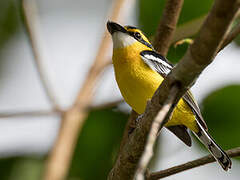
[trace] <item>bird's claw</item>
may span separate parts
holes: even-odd
[[[138,116],[135,120],[134,126],[130,127],[128,132],[128,136],[130,136],[133,132],[142,118],[143,116],[143,114],[142,114]]]

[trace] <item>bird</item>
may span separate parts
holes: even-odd
[[[127,104],[131,106],[131,108],[139,114],[143,114],[148,100],[152,98],[153,95],[159,86],[172,69],[173,65],[163,56],[154,50],[154,48],[150,42],[141,30],[133,26],[124,26],[112,21],[107,21],[107,27],[108,31],[111,35],[113,44],[113,52],[112,59],[115,76],[116,81],[123,97]],[[206,124],[204,120],[199,107],[190,90],[188,90],[177,104],[168,122],[164,126],[173,133],[188,146],[191,146],[191,138],[188,129],[200,140],[225,171],[231,168],[232,163],[229,157],[210,135]]]

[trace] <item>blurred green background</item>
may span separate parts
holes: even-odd
[[[112,109],[107,109],[92,111],[87,119],[82,131],[78,138],[78,142],[74,154],[68,178],[70,180],[106,179],[107,175],[111,168],[116,157],[124,127],[128,117],[127,112],[120,111],[115,107]],[[208,124],[209,130],[212,135],[221,146],[225,149],[233,148],[239,146],[240,109],[240,85],[233,82],[217,88],[211,92],[207,94],[200,105],[202,110],[203,116]],[[12,179],[17,180],[34,180],[41,179],[41,175],[47,155],[47,154],[38,155],[29,153],[24,155],[0,156],[0,180],[7,180]],[[5,68],[3,59],[1,53],[5,46],[23,26],[20,18],[19,5],[16,1],[0,0],[0,69]],[[194,38],[199,26],[211,7],[213,1],[209,0],[196,1],[190,0],[185,0],[179,21],[177,32],[181,34],[183,28],[188,38]],[[137,17],[136,22],[149,38],[153,38],[162,13],[165,1],[163,0],[139,0],[134,13]],[[185,54],[188,44],[184,44],[175,48],[171,45],[168,57],[174,64]],[[106,6],[112,1],[106,0],[101,3]],[[0,85],[3,78],[4,77],[0,77]],[[0,71],[0,75],[7,76],[3,74]],[[177,36],[174,40],[179,40]],[[161,154],[157,156],[161,158]],[[78,17],[81,18],[88,18],[86,17]]]

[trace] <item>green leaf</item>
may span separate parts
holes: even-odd
[[[236,28],[236,27],[240,22],[240,17],[237,17],[234,21],[232,27],[232,29]],[[234,38],[234,42],[236,43],[236,45],[240,46],[240,35],[237,35],[235,39]]]
[[[18,19],[17,14],[18,9],[15,6],[13,2],[15,1],[1,0],[0,3],[0,49],[7,40],[16,32],[19,27]]]
[[[149,36],[150,36],[154,35],[158,25],[160,21],[160,18],[162,15],[166,0],[147,0],[149,1],[144,0],[140,0],[139,3],[139,25],[142,30]],[[207,0],[197,1],[189,0],[185,0],[183,6],[179,19],[178,26],[207,14],[210,9],[213,2],[213,0]]]
[[[169,49],[168,55],[167,56],[168,60],[172,62],[174,64],[176,64],[183,56],[187,50],[189,45],[187,44],[184,44],[180,45],[175,48],[174,45],[171,45]]]
[[[116,112],[108,109],[108,110],[95,111],[91,112],[86,122],[78,139],[77,146],[75,150],[74,156],[70,170],[69,179],[85,179],[83,180],[92,179],[107,179],[107,176],[112,166],[116,156],[122,136],[125,124],[127,120],[127,115],[120,112]]]
[[[188,0],[184,0],[184,4],[182,10],[182,11],[179,18],[178,25],[181,25],[187,22],[191,21],[204,15],[208,13],[213,3],[213,0],[204,0],[198,1]]]
[[[213,0],[207,0],[197,1],[189,0],[185,0],[183,6],[178,22],[179,32],[177,27],[176,35],[180,37],[173,36],[173,40],[179,40],[183,38],[192,38],[194,34],[198,31],[199,25],[201,25],[203,21],[205,16],[210,9],[213,2]],[[139,26],[148,37],[154,36],[158,25],[160,21],[161,15],[162,15],[166,0],[150,0],[148,1],[144,0],[140,0],[139,5]],[[182,45],[182,46],[175,48],[171,45],[167,58],[173,63],[178,62],[183,56],[186,52],[188,45]]]
[[[210,134],[213,136],[216,141],[222,148],[227,149],[233,148],[239,146],[239,137],[240,117],[240,113],[239,109],[240,105],[240,85],[232,85],[216,90],[208,95],[204,100],[202,104],[203,107],[202,112],[204,118],[208,126]]]
[[[12,157],[10,158],[4,158],[0,159],[1,179],[2,180],[39,180],[41,179],[41,175],[43,168],[43,158],[37,157]]]
[[[162,15],[163,7],[164,9],[165,0],[140,0],[139,3],[139,18],[138,23],[139,21],[139,26],[147,36],[150,36],[155,35],[155,32],[157,28],[158,22],[159,24],[160,16]]]

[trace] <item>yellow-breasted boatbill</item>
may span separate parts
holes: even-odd
[[[142,114],[145,109],[147,101],[152,98],[153,94],[173,67],[165,57],[156,52],[151,44],[141,31],[135,27],[129,26],[122,26],[114,22],[107,22],[107,28],[112,36],[113,44],[113,58],[112,56],[116,80],[122,95],[127,103],[138,113]],[[179,101],[170,119],[165,125],[167,128],[183,141],[186,145],[191,146],[191,139],[187,129],[188,128],[197,136],[223,168],[225,170],[231,169],[231,161],[228,156],[213,139],[208,132],[207,126],[202,116],[199,108],[190,91],[188,91]]]

